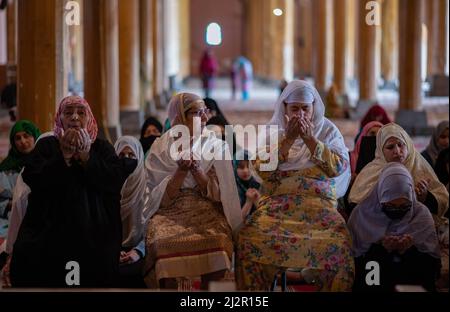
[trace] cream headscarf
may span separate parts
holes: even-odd
[[[417,152],[409,135],[398,125],[394,123],[389,123],[381,128],[377,134],[376,145],[375,159],[364,167],[357,177],[353,185],[349,195],[349,202],[358,204],[368,197],[373,188],[376,184],[379,178],[381,172],[388,162],[384,159],[383,147],[388,139],[394,137],[400,140],[406,144],[408,152],[408,156],[403,164],[408,169],[416,183],[422,179],[428,179],[431,181],[429,185],[428,191],[432,193],[438,202],[438,216],[442,217],[448,209],[448,203],[449,195],[444,185],[440,183],[432,168],[419,152]]]
[[[351,178],[349,156],[348,150],[345,145],[343,137],[337,127],[331,121],[324,117],[325,111],[325,107],[317,90],[311,85],[305,81],[295,80],[288,84],[280,96],[275,105],[274,114],[268,125],[278,125],[278,131],[276,134],[279,141],[284,136],[286,124],[285,119],[286,112],[285,107],[285,102],[296,102],[313,103],[313,113],[312,122],[314,126],[313,133],[314,137],[323,143],[334,152],[348,162],[347,167],[344,173],[337,177],[333,177],[335,181],[337,197],[342,197],[346,192]],[[278,170],[285,171],[307,169],[316,165],[310,160],[312,156],[308,148],[301,138],[297,138],[291,148],[287,160],[278,166]],[[274,143],[274,140],[269,141]]]
[[[143,237],[142,214],[145,202],[148,201],[148,194],[146,191],[146,173],[144,169],[144,155],[142,147],[139,141],[135,138],[131,136],[121,136],[116,142],[114,146],[117,156],[126,147],[130,147],[137,159],[137,166],[127,179],[124,184],[121,191],[121,204],[122,236],[122,247],[128,247],[133,248],[141,241]]]
[[[201,101],[201,98],[193,94],[185,93],[181,93],[173,97],[170,102],[168,108],[171,125],[175,125],[161,137],[155,140],[145,160],[145,165],[148,177],[147,184],[150,191],[150,198],[144,209],[144,222],[147,223],[150,218],[156,213],[159,208],[167,186],[178,167],[177,162],[170,156],[170,148],[176,139],[171,136],[171,131],[177,133],[180,128],[185,126],[185,112],[195,103]],[[231,228],[235,231],[242,223],[242,218],[239,198],[235,182],[233,167],[230,160],[215,160],[215,157],[211,160],[206,160],[202,157],[200,165],[204,172],[208,172],[214,165],[219,184],[221,201],[222,202],[224,214]],[[196,141],[193,145],[201,147],[201,152],[214,150],[216,156],[222,155],[224,150],[228,151],[228,145],[224,141],[217,139],[214,132],[204,129],[201,138]],[[190,172],[183,182],[182,188],[195,188],[196,182]]]

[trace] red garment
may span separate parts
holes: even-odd
[[[382,123],[384,125],[389,123],[392,122],[391,120],[384,109],[384,108],[377,104],[374,104],[369,110],[364,117],[361,122],[360,129],[364,128],[364,126],[368,123],[372,121],[378,121]]]
[[[210,77],[216,75],[216,74],[218,70],[218,65],[217,61],[213,55],[210,52],[206,51],[203,55],[200,66],[200,71],[203,77],[204,76],[208,76]]]

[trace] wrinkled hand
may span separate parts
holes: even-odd
[[[418,181],[416,185],[415,186],[415,190],[418,200],[423,203],[425,202],[428,193],[428,189],[430,181],[429,179],[425,180],[423,179],[419,181]]]
[[[120,258],[119,260],[121,264],[131,264],[137,262],[141,258],[138,252],[134,249],[133,249],[128,252],[121,251]]]
[[[300,120],[299,116],[295,115],[291,118],[289,118],[286,114],[285,116],[285,120],[287,125],[286,127],[285,136],[287,140],[294,141],[300,136],[300,125],[299,120]]]
[[[313,137],[313,132],[314,126],[310,120],[306,118],[301,118],[299,119],[300,131],[300,137],[305,141],[311,140]]]
[[[78,144],[75,156],[76,156],[76,158],[84,162],[88,160],[89,158],[89,154],[92,142],[88,133],[86,129],[82,129],[79,131],[77,131],[77,136],[79,144]]]
[[[67,131],[63,131],[61,136],[59,139],[60,144],[60,148],[63,154],[65,160],[70,159],[74,156],[75,152],[76,154],[77,147],[80,144],[78,135],[76,130],[72,129],[68,129]]]
[[[191,167],[192,163],[192,160],[190,159],[187,160],[181,159],[177,161],[178,168],[183,171],[189,171]]]

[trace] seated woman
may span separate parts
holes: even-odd
[[[252,174],[250,167],[249,153],[245,150],[241,150],[236,153],[233,163],[236,183],[239,195],[242,212],[242,216],[243,220],[244,220],[255,211],[257,203],[260,197],[260,185]]]
[[[241,210],[231,161],[217,159],[227,147],[225,142],[216,138],[215,133],[206,129],[207,116],[205,103],[199,96],[189,93],[179,93],[170,100],[168,113],[172,129],[156,140],[145,161],[148,178],[148,187],[151,192],[149,201],[145,208],[144,217],[148,225],[146,237],[146,255],[144,268],[146,285],[151,288],[177,288],[173,281],[179,278],[202,276],[202,289],[207,289],[209,281],[222,278],[225,272],[230,269],[233,250],[232,232],[242,223]],[[197,120],[202,132],[201,137],[194,137],[194,124]],[[203,158],[204,153],[212,152],[214,157]]]
[[[382,126],[377,135],[377,147],[374,160],[364,167],[364,168],[356,178],[349,195],[349,202],[358,204],[368,197],[370,193],[375,186],[379,178],[380,173],[387,163],[394,162],[402,163],[409,171],[415,182],[415,189],[418,200],[426,206],[434,216],[437,227],[446,221],[441,218],[448,209],[448,201],[449,195],[443,184],[440,183],[432,168],[421,155],[417,152],[409,135],[398,125],[394,123]]]
[[[355,141],[356,143],[358,139],[362,130],[368,122],[375,121],[381,122],[384,125],[389,123],[392,121],[391,120],[388,115],[384,108],[378,104],[375,104],[371,106],[371,107],[362,119],[360,125],[360,130],[356,137],[355,136]]]
[[[365,158],[372,156],[372,161],[375,155],[365,155],[368,151],[361,149],[362,142],[368,137],[372,138],[376,138],[376,136],[379,130],[383,125],[383,124],[377,121],[373,121],[366,124],[363,128],[353,150],[350,154],[351,171],[352,175],[352,182],[356,177],[357,173],[357,166],[360,155]]]
[[[146,154],[157,137],[160,137],[163,131],[163,127],[161,123],[154,117],[151,117],[147,118],[143,125],[141,129],[140,142],[142,146],[144,155]]]
[[[203,99],[207,108],[209,109],[208,114],[208,119],[218,116],[224,121],[224,124],[229,124],[227,120],[221,110],[217,103],[214,99],[210,98],[205,98]]]
[[[404,165],[395,162],[387,164],[381,172],[378,181],[367,198],[360,202],[351,214],[348,225],[353,238],[353,250],[355,258],[356,272],[354,290],[394,291],[396,285],[420,285],[430,291],[435,291],[435,282],[440,270],[440,250],[432,216],[428,209],[416,199],[414,182],[408,170]],[[379,265],[380,279],[380,286],[369,286],[366,282],[366,264],[371,261],[376,261]]]
[[[114,146],[116,153],[120,159],[128,158],[137,160],[137,166],[127,179],[122,187],[121,196],[122,242],[122,250],[120,256],[120,287],[127,287],[136,288],[145,287],[142,276],[143,260],[145,252],[144,227],[142,223],[143,210],[146,200],[148,200],[148,193],[146,190],[146,174],[144,166],[144,156],[141,144],[137,139],[131,136],[122,136],[116,142]]]
[[[295,80],[286,87],[275,106],[275,112],[270,124],[278,125],[280,144],[269,148],[278,152],[279,162],[275,171],[262,171],[260,158],[255,161],[255,168],[262,182],[263,189],[256,211],[246,221],[239,234],[237,249],[236,274],[238,288],[242,290],[268,290],[276,273],[287,268],[302,270],[312,276],[316,286],[322,291],[350,291],[352,286],[354,266],[351,254],[351,239],[344,220],[336,209],[338,193],[343,197],[350,178],[348,153],[342,136],[336,126],[324,117],[324,105],[316,89],[306,82]]]
[[[372,121],[364,126],[352,152],[350,152],[351,176],[351,181],[348,189],[344,197],[340,199],[339,204],[339,210],[346,220],[350,214],[355,205],[348,202],[348,198],[351,187],[356,177],[363,168],[374,159],[375,155],[376,145],[376,136],[379,130],[383,125],[383,124],[377,121]]]
[[[40,134],[39,130],[32,122],[25,120],[20,120],[15,123],[10,132],[9,138],[10,142],[10,149],[7,156],[0,164],[0,238],[4,238],[7,236],[9,215],[11,211],[13,192],[19,174],[23,167],[26,160],[35,147],[35,143]]]
[[[10,267],[11,282],[13,287],[68,287],[66,277],[74,261],[80,266],[80,279],[74,278],[75,286],[88,287],[108,287],[117,286],[121,245],[120,194],[123,183],[136,166],[136,160],[120,160],[109,143],[97,138],[97,125],[87,102],[78,96],[70,96],[63,99],[59,105],[55,118],[54,136],[50,136],[40,140],[26,164],[22,176],[24,181],[31,191],[28,198],[28,207],[20,228],[13,250]]]
[[[429,143],[427,147],[421,154],[428,162],[430,166],[434,167],[439,154],[444,149],[449,147],[449,121],[441,121],[438,125],[434,130],[431,138]]]

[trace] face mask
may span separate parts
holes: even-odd
[[[154,142],[159,136],[157,136],[151,135],[151,136],[143,138],[140,139],[140,142],[143,148],[144,155],[148,150],[149,150]]]
[[[382,204],[382,211],[392,220],[399,220],[401,219],[408,213],[412,206],[412,204],[406,204],[398,207],[385,204]]]

